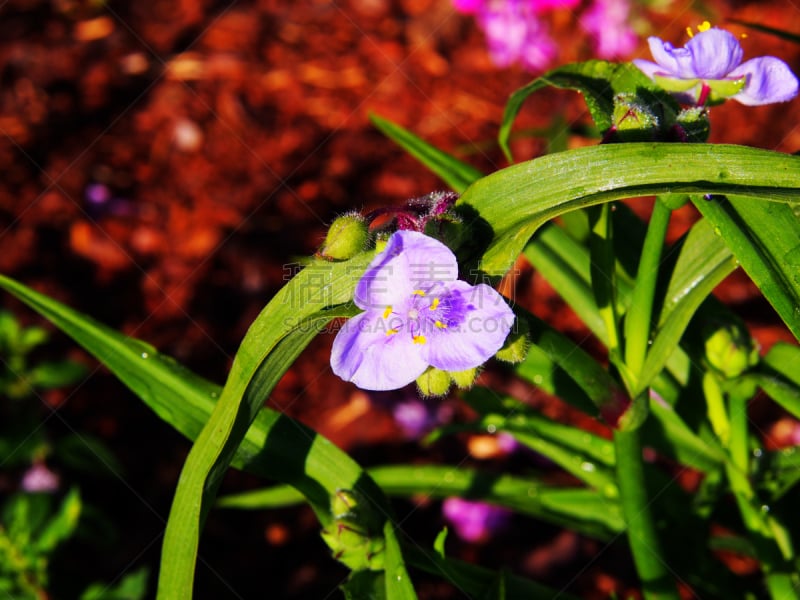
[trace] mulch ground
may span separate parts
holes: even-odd
[[[395,121],[488,172],[506,165],[493,142],[507,95],[532,77],[518,69],[497,70],[488,59],[480,31],[445,0],[251,1],[144,0],[138,3],[71,1],[6,0],[0,14],[0,270],[109,325],[150,343],[221,384],[241,337],[259,310],[289,277],[298,258],[315,252],[336,214],[394,205],[445,186],[368,124],[371,111]],[[130,567],[157,564],[161,531],[188,443],[164,425],[101,368],[75,390],[44,394],[42,412],[52,437],[76,431],[101,438],[121,461],[123,472],[82,481],[87,501],[114,524],[64,559],[81,580],[113,578]],[[268,512],[214,514],[203,538],[197,597],[326,597],[347,573],[328,557],[312,513],[304,508]],[[430,457],[446,460],[465,450],[458,442],[424,451],[404,440],[385,408],[373,406],[366,395],[337,380],[327,369],[330,336],[316,340],[277,388],[269,403],[316,428],[367,464]],[[480,547],[454,544],[455,553],[563,585],[598,545],[548,526],[520,519],[519,526]],[[740,143],[792,152],[800,148],[799,110],[797,104],[751,110],[731,105],[713,109],[714,141]],[[787,336],[741,273],[719,291],[722,298],[745,313],[764,347]],[[800,32],[800,11],[791,1],[716,3],[711,7],[720,24],[733,17]],[[575,590],[588,596],[627,591],[635,580],[619,547],[580,574]],[[517,129],[546,127],[557,112],[569,123],[587,123],[583,105],[574,93],[542,93],[527,102]],[[523,270],[516,292],[536,314],[577,337],[584,329],[534,274]],[[699,22],[700,3],[676,2],[668,13],[651,15],[654,33],[678,41],[685,27]],[[551,23],[562,47],[561,62],[590,58],[590,50],[567,15],[557,14]],[[799,46],[751,31],[745,43],[746,55],[775,53],[800,71]],[[401,503],[399,510],[414,513],[409,525],[429,544],[441,524],[437,505]],[[543,153],[545,140],[523,137],[513,144],[518,159]],[[456,598],[458,591],[420,577],[424,598]],[[226,491],[264,484],[244,474],[231,473]],[[85,360],[67,339],[57,338],[53,349]],[[695,217],[687,210],[671,237]],[[28,323],[35,317],[3,298]],[[636,55],[648,56],[644,41]]]

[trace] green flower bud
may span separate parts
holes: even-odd
[[[708,364],[726,378],[735,378],[758,363],[759,357],[758,348],[743,324],[729,323],[708,331],[705,337],[705,356]]]
[[[704,107],[692,107],[681,110],[677,117],[677,124],[685,134],[686,141],[701,143],[707,141],[710,131],[709,111]]]
[[[385,542],[381,536],[373,536],[364,529],[360,528],[358,524],[347,520],[334,520],[330,525],[322,530],[322,538],[331,549],[334,557],[354,571],[367,569],[372,570],[381,570],[384,566],[384,558]]]
[[[636,94],[628,93],[621,93],[614,96],[614,106],[612,120],[618,136],[624,141],[647,141],[652,140],[655,134],[659,129],[659,119],[653,112]]]
[[[516,364],[522,362],[527,355],[530,347],[529,326],[526,319],[516,319],[516,327],[507,338],[502,348],[494,355],[497,359],[507,363]]]
[[[462,371],[454,372],[452,371],[448,372],[453,383],[460,389],[468,389],[472,387],[479,373],[479,369],[477,367]]]
[[[336,218],[330,228],[320,252],[321,257],[331,260],[347,260],[365,249],[369,236],[368,226],[364,218],[359,213],[349,213]]]
[[[426,371],[416,379],[417,386],[420,394],[424,397],[440,397],[446,395],[450,389],[451,381],[451,375],[447,372],[433,367],[429,367]]]
[[[358,491],[341,489],[331,496],[331,512],[333,519],[321,532],[321,537],[331,549],[334,557],[354,571],[367,569],[378,570],[383,568],[385,543],[380,531],[380,526],[369,509],[368,504]]]

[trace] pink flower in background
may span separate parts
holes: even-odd
[[[629,25],[630,9],[630,0],[595,0],[592,5],[580,18],[581,27],[592,36],[593,46],[598,56],[607,59],[625,56],[634,51],[638,42],[638,37]]]
[[[576,9],[580,4],[580,0],[452,0],[454,6],[459,12],[474,15],[487,39],[487,45],[492,60],[498,67],[505,67],[520,61],[529,71],[540,71],[546,69],[557,57],[558,49],[543,18],[548,12],[561,9]],[[592,37],[593,47],[600,58],[614,58],[630,54],[637,46],[638,38],[629,25],[631,4],[629,0],[595,0],[580,18],[581,27]]]
[[[467,500],[455,497],[444,499],[442,507],[443,514],[446,520],[451,523],[457,535],[462,539],[469,542],[477,542],[484,541],[495,531],[507,525],[511,515],[509,510],[483,502]]]
[[[472,14],[476,12],[480,9],[486,4],[486,0],[453,0],[453,4],[457,11],[467,14]]]
[[[533,11],[539,13],[557,9],[569,8],[573,8],[580,4],[580,0],[529,0],[528,4]]]
[[[57,491],[59,487],[59,477],[42,462],[36,461],[24,474],[20,485],[23,490],[30,493],[40,492],[41,493],[48,493]]]
[[[497,66],[505,67],[519,61],[528,69],[535,71],[544,69],[552,63],[557,53],[557,48],[546,27],[526,3],[520,1],[493,2],[478,12],[476,17],[486,36],[488,48],[492,60]]]

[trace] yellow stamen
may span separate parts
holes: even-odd
[[[383,318],[386,319],[389,317],[392,312],[392,308],[391,306],[387,306],[383,314]]]
[[[440,301],[439,297],[435,297],[429,307],[430,310],[436,310],[439,305]]]
[[[414,344],[425,344],[427,340],[426,340],[425,336],[421,335],[414,335],[412,339]]]
[[[435,326],[438,328],[442,329],[447,328],[447,325],[438,320],[435,321]]]
[[[698,33],[706,31],[710,29],[711,25],[709,21],[705,21],[697,26]],[[691,27],[687,27],[686,30],[689,37],[690,38],[694,37],[694,33]]]
[[[426,295],[424,291],[422,290],[415,290],[413,293],[413,295],[424,296]]]
[[[387,330],[386,335],[386,336],[390,336],[398,333],[398,329],[394,328]]]

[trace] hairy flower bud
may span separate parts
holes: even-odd
[[[441,397],[447,394],[451,385],[451,374],[445,371],[434,367],[428,367],[416,380],[419,393],[424,397]]]
[[[368,226],[365,220],[360,214],[353,212],[341,216],[334,220],[329,230],[324,243],[320,251],[321,256],[330,260],[346,260],[363,251],[369,238]]]
[[[529,325],[525,319],[517,319],[515,322],[516,326],[516,330],[511,333],[506,340],[504,346],[496,353],[495,357],[499,360],[512,364],[516,364],[522,362],[527,355],[530,347]]]
[[[473,386],[480,370],[477,367],[461,371],[453,372],[448,372],[453,383],[460,389],[468,389]]]

